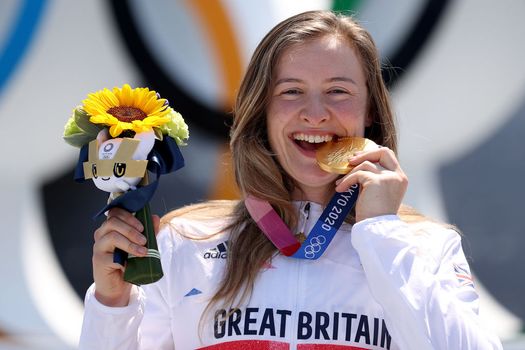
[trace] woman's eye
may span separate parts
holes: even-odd
[[[282,94],[287,95],[296,95],[300,94],[300,90],[296,89],[287,89],[282,92]]]
[[[336,89],[332,89],[327,93],[332,94],[348,94],[348,91],[347,90],[335,88]]]
[[[327,95],[329,98],[335,101],[345,101],[349,100],[352,96],[352,94],[349,90],[340,88],[334,88],[329,90],[328,89]]]

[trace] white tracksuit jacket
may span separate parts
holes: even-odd
[[[156,283],[133,289],[129,306],[120,308],[105,307],[95,299],[93,286],[87,291],[80,349],[230,349],[315,350],[402,349],[406,350],[445,349],[502,349],[499,340],[481,327],[478,315],[478,299],[461,246],[460,236],[454,231],[432,223],[405,224],[396,216],[384,216],[365,220],[354,225],[343,224],[323,256],[315,261],[300,260],[279,255],[264,265],[251,297],[237,309],[218,306],[206,313],[199,332],[201,315],[220,280],[226,263],[228,233],[222,233],[206,240],[193,240],[181,237],[179,232],[191,236],[207,236],[224,226],[224,218],[206,222],[177,218],[159,233],[158,238],[165,277]],[[304,203],[297,203],[302,214],[299,226],[302,232],[309,232],[322,212],[322,207],[312,203],[307,216]]]

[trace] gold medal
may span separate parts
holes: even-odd
[[[376,143],[368,139],[360,137],[344,137],[336,140],[328,142],[321,146],[316,152],[316,157],[318,164],[323,170],[331,173],[346,174],[353,169],[349,165],[348,160],[353,156],[355,152],[373,149],[377,147]]]

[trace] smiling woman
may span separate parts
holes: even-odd
[[[93,252],[94,285],[87,292],[84,324],[80,348],[181,349],[328,349],[337,346],[359,349],[501,349],[500,341],[479,325],[478,296],[470,278],[470,271],[461,247],[461,238],[456,231],[419,216],[417,222],[409,223],[404,214],[402,203],[408,182],[396,155],[397,141],[389,95],[383,80],[377,50],[369,33],[352,18],[327,11],[310,11],[290,17],[273,28],[256,48],[237,95],[230,143],[237,182],[242,198],[238,201],[209,202],[172,212],[162,219],[158,240],[165,276],[156,283],[144,287],[131,286],[118,277],[120,269],[112,260],[112,252],[116,247],[133,253],[142,227],[132,214],[119,208],[110,209],[106,222],[96,231]],[[327,172],[317,164],[318,147],[347,137],[364,137],[383,147],[372,147],[349,156],[347,171],[342,174]]]

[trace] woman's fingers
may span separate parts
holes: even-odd
[[[374,150],[362,152],[357,154],[349,160],[351,166],[354,166],[351,172],[340,179],[336,182],[336,191],[341,192],[345,191],[355,184],[359,184],[360,188],[360,192],[358,201],[356,205],[356,220],[359,221],[371,217],[389,214],[396,214],[400,205],[408,184],[408,180],[400,166],[394,153],[389,148],[379,148]]]
[[[147,255],[147,248],[143,246],[145,239],[141,240],[142,243],[136,243],[124,235],[120,232],[116,231],[109,231],[95,242],[94,249],[94,254],[106,253],[112,253],[117,248],[137,256],[143,256]]]
[[[139,231],[142,232],[144,228],[142,224],[134,215],[127,211],[123,209],[117,207],[109,210],[107,216],[108,218],[115,217],[116,217],[134,227]]]
[[[147,254],[147,249],[143,247],[146,243],[146,237],[140,232],[143,228],[142,224],[133,215],[126,211],[118,208],[114,208],[109,211],[107,220],[95,231],[94,236],[95,243],[94,248],[94,254],[98,255],[112,253],[117,248],[137,256],[143,256]]]
[[[376,149],[368,151],[361,152],[357,152],[355,156],[349,159],[349,165],[355,166],[366,161],[379,164],[385,169],[393,171],[397,171],[400,167],[399,163],[394,152],[386,147],[381,147]]]
[[[336,182],[336,191],[340,192],[344,191],[353,185],[357,183],[363,183],[367,177],[373,174],[380,174],[385,169],[380,166],[369,161],[365,161],[357,166],[347,175],[337,181]]]
[[[95,242],[99,240],[110,232],[114,232],[122,235],[131,241],[137,244],[142,245],[146,244],[146,239],[142,233],[136,227],[136,225],[131,224],[127,221],[123,221],[120,217],[116,216],[110,216],[101,226],[100,228],[96,230],[94,236]]]

